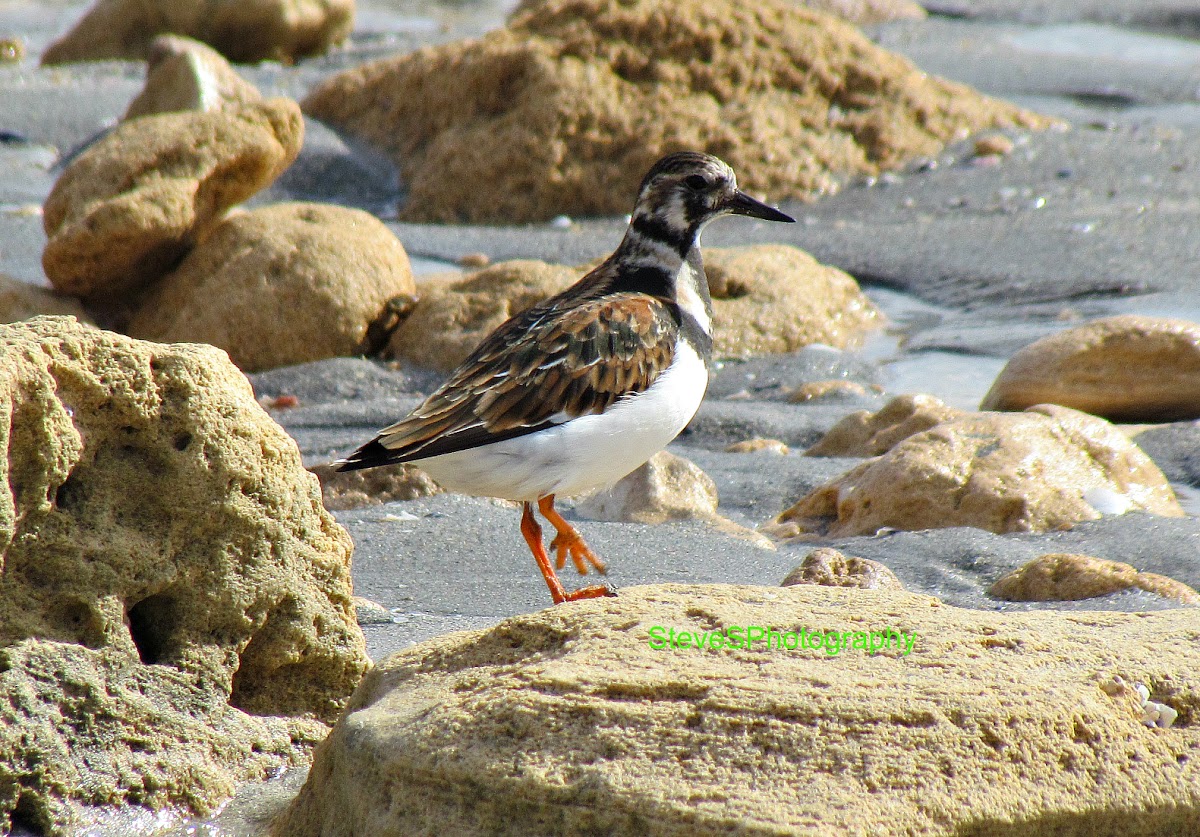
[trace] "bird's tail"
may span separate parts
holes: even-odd
[[[377,438],[363,445],[343,459],[332,462],[338,471],[351,471],[393,464],[404,461],[406,457],[399,451],[387,448]]]

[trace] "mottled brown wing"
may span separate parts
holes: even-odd
[[[426,458],[511,438],[584,414],[602,412],[624,395],[645,391],[671,362],[679,332],[677,316],[670,303],[641,294],[616,294],[585,302],[564,313],[541,305],[506,323],[479,346],[442,386],[406,418],[379,433],[378,438],[347,458],[349,468]]]

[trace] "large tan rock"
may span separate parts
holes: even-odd
[[[718,496],[717,487],[712,478],[690,460],[664,450],[657,453],[647,462],[611,487],[584,498],[576,504],[576,511],[583,517],[594,520],[656,524],[673,520],[710,519],[717,518]]]
[[[514,617],[493,628],[439,637],[389,657],[368,674],[330,738],[320,746],[308,783],[272,832],[277,837],[374,837],[395,834],[513,835],[646,834],[691,837],[736,834],[960,834],[1153,835],[1195,833],[1200,827],[1200,725],[1184,722],[1165,730],[1146,725],[1136,682],[1185,719],[1200,710],[1200,653],[1193,612],[1117,613],[994,613],[952,608],[920,595],[882,590],[660,585],[623,589],[620,596]],[[777,630],[773,643],[714,649],[712,635],[746,637],[748,625]],[[686,631],[690,647],[669,647],[671,630],[678,644]]]
[[[161,114],[124,122],[73,161],[59,177],[44,205],[43,223],[48,239],[42,260],[46,275],[58,290],[80,296],[111,296],[137,289],[163,276],[227,210],[271,183],[296,157],[302,144],[303,120],[295,103],[279,97],[233,110]]]
[[[834,192],[837,176],[875,172],[941,149],[947,141],[987,128],[1005,126],[1042,127],[1048,120],[919,71],[905,59],[880,49],[849,24],[782,0],[535,0],[519,5],[504,28],[477,39],[428,48],[345,71],[315,88],[303,103],[305,112],[387,152],[396,162],[410,191],[403,217],[417,221],[508,223],[545,220],[563,212],[575,216],[629,213],[641,176],[665,153],[687,148],[715,153],[732,165],[743,188],[773,200]]]
[[[15,322],[39,315],[58,315],[73,316],[82,321],[89,321],[87,315],[77,299],[5,275],[0,273],[0,323],[8,323]]]
[[[816,443],[804,452],[806,456],[852,457],[870,457],[882,455],[904,439],[941,423],[964,415],[964,411],[948,406],[934,396],[926,394],[904,394],[896,397],[875,413],[864,410],[854,412],[839,421]]]
[[[702,252],[713,300],[715,329],[713,350],[719,355],[735,357],[755,354],[792,352],[816,342],[842,349],[859,345],[867,332],[883,326],[884,317],[849,275],[834,267],[824,265],[800,249],[785,245],[761,245],[731,248],[707,248]]]
[[[231,109],[261,100],[261,94],[253,85],[241,78],[220,53],[205,44],[190,38],[174,35],[160,35],[151,42],[147,57],[147,76],[144,88],[128,107],[123,118],[128,119],[161,113],[193,110],[208,111]]]
[[[901,441],[881,456],[869,460],[812,492],[781,514],[770,530],[776,537],[815,532],[835,536],[871,534],[885,528],[908,530],[968,526],[995,532],[1048,531],[1102,516],[1101,511],[1134,509],[1167,516],[1184,515],[1163,473],[1129,438],[1104,420],[1066,408],[1045,405],[1020,414],[974,413],[951,419]]]
[[[212,0],[203,3],[168,0],[98,0],[68,33],[48,46],[42,57],[42,65],[110,59],[144,59],[155,36],[166,33],[185,35],[207,43],[235,62],[271,60],[290,62],[298,58],[323,53],[349,36],[353,25],[354,0],[257,0],[248,3],[237,0]]]
[[[1200,604],[1200,594],[1181,582],[1153,573],[1140,573],[1130,564],[1078,554],[1052,553],[1043,555],[997,580],[989,589],[989,594],[998,598],[1015,601],[1073,601],[1105,595],[1135,587],[1189,604]]]
[[[392,334],[387,351],[391,357],[407,359],[447,372],[458,366],[480,342],[506,320],[566,288],[584,274],[584,270],[532,260],[517,260],[495,264],[457,281],[432,280],[421,283],[417,291],[418,300],[411,312]]]
[[[802,0],[801,4],[810,9],[833,15],[860,26],[898,20],[920,20],[927,16],[925,9],[919,4],[910,0]]]
[[[1021,349],[1009,361],[982,402],[982,409],[1019,410],[1039,403],[1055,403],[1123,422],[1157,422],[1200,418],[1200,324],[1182,320],[1134,315],[1121,315],[1094,321],[1041,339]]]
[[[249,372],[334,357],[365,353],[381,347],[369,345],[377,336],[367,337],[373,323],[387,316],[388,300],[415,291],[409,261],[402,245],[380,220],[364,211],[337,206],[306,203],[282,203],[230,215],[169,274],[147,294],[128,325],[128,333],[139,338],[168,342],[205,342],[226,350],[240,369]]]
[[[172,806],[204,813],[227,799],[235,784],[298,761],[338,713],[369,662],[351,604],[350,538],[322,507],[316,478],[304,471],[296,444],[256,405],[249,383],[221,352],[208,346],[146,344],[61,317],[42,317],[0,328],[0,520],[0,695],[0,832],[15,812],[38,831],[56,831],[82,804]]]

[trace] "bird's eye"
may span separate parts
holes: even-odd
[[[690,189],[698,191],[707,188],[709,184],[705,177],[698,174],[694,174],[685,178],[684,182]]]

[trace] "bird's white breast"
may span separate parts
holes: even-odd
[[[450,491],[522,501],[554,494],[572,496],[610,485],[637,468],[674,439],[693,417],[700,404],[708,383],[707,367],[694,349],[682,338],[678,341],[671,365],[644,392],[622,398],[603,413],[578,417],[552,428],[484,446],[414,462]]]

